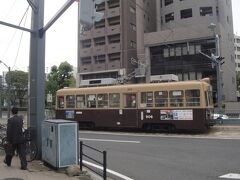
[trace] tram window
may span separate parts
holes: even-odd
[[[64,97],[60,96],[59,98],[58,96],[58,108],[64,108]]]
[[[151,92],[142,92],[141,95],[141,107],[153,107],[153,93]]]
[[[155,103],[155,107],[167,107],[168,105],[168,91],[157,91],[154,93]]]
[[[90,94],[86,96],[87,100],[87,107],[90,108],[96,108],[96,94]]]
[[[109,104],[110,108],[119,108],[120,106],[120,94],[118,93],[111,93],[113,94],[109,94]]]
[[[170,106],[175,107],[180,107],[184,106],[183,99],[183,91],[181,90],[174,90],[169,92],[170,98]]]
[[[125,97],[124,100],[125,100],[124,103],[124,107],[127,108],[136,108],[136,94],[125,94],[124,97]]]
[[[98,104],[98,108],[107,108],[108,106],[108,94],[98,94],[97,96]]]
[[[194,90],[186,90],[185,92],[186,102],[186,106],[200,106],[200,90],[196,89],[192,89]]]
[[[85,95],[77,95],[76,98],[76,107],[79,108],[85,108],[86,106],[85,102],[86,104],[85,99]]]
[[[75,108],[75,96],[73,95],[67,95],[66,98],[66,108]]]

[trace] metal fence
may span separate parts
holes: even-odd
[[[107,152],[105,151],[101,151],[95,148],[85,144],[81,141],[80,142],[80,167],[81,171],[83,167],[84,166],[91,170],[97,174],[103,177],[104,180],[108,179],[107,178]],[[102,174],[85,164],[83,162],[83,157],[85,157],[95,162],[103,167],[103,172]],[[99,161],[91,157],[84,152],[86,151],[83,151],[83,147],[93,150],[94,152],[99,153],[103,156],[102,158],[102,162]]]

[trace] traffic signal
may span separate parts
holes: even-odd
[[[225,62],[222,60],[226,58],[220,56],[216,58],[218,62],[219,63],[221,64],[219,65],[223,65]]]
[[[80,0],[80,4],[79,2],[80,7],[79,10],[80,22],[86,30],[85,28],[90,29],[93,27],[94,23],[99,21],[103,18],[104,14],[105,13],[96,12],[96,5],[98,5],[105,1],[103,0]]]

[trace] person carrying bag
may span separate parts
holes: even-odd
[[[12,159],[14,155],[15,150],[17,150],[18,155],[21,162],[21,170],[25,170],[27,169],[26,150],[26,142],[23,131],[22,132],[23,126],[23,121],[22,117],[18,116],[18,110],[17,106],[12,108],[12,112],[13,116],[12,117],[8,119],[7,128],[7,142],[5,146],[5,150],[6,154],[4,162],[7,166],[11,166]]]

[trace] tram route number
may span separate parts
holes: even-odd
[[[153,119],[153,115],[146,115],[146,119]]]

